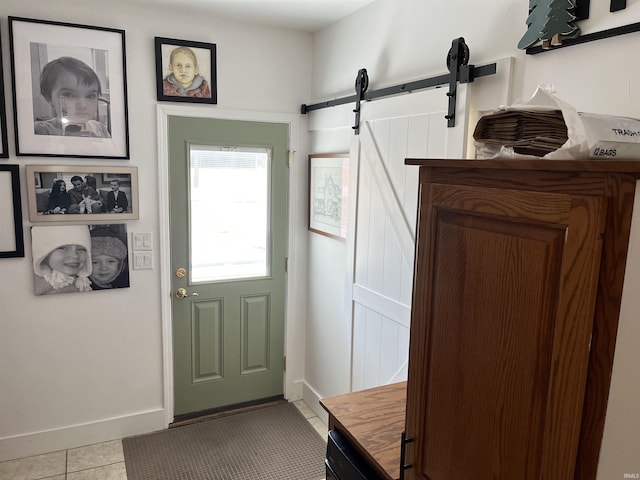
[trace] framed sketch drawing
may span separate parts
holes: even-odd
[[[6,111],[6,107],[4,87],[4,80],[2,68],[3,63],[2,60],[2,46],[0,41],[0,158],[8,158],[8,149],[7,130]]]
[[[0,164],[0,204],[3,205],[3,213],[0,217],[0,258],[19,257],[24,257],[24,245],[21,202],[19,175],[19,165],[12,165]]]
[[[213,104],[217,104],[216,69],[216,45],[207,43],[157,37],[155,39],[157,101],[166,101]]]
[[[349,154],[326,154],[324,155],[309,155],[309,220],[308,229],[313,232],[344,241],[346,237],[349,172]]]
[[[29,217],[31,222],[103,221],[123,220],[139,218],[137,169],[133,167],[88,167],[28,165],[26,170]]]
[[[109,28],[71,24],[15,17],[9,17],[10,46],[17,155],[83,157],[129,159],[129,150],[124,31]]]

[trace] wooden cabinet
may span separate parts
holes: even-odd
[[[607,401],[635,188],[640,162],[608,161],[506,160],[406,160],[407,165],[420,165],[420,189],[406,410],[406,463],[412,466],[404,472],[407,479],[436,480],[595,479]]]

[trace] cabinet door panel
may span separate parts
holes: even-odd
[[[407,452],[415,468],[407,471],[408,478],[447,480],[458,478],[491,479],[543,479],[572,478],[578,439],[596,287],[605,202],[601,198],[527,191],[431,184],[422,189],[411,333],[407,415],[407,435],[414,440]]]

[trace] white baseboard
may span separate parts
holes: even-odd
[[[295,401],[303,399],[303,394],[304,380],[296,380],[292,382],[292,388],[287,393],[290,395],[285,395],[285,398],[289,401]]]
[[[167,428],[165,409],[159,409],[151,411],[82,424],[75,425],[54,429],[0,438],[0,462],[20,458],[74,448],[94,444],[165,429]]]
[[[314,390],[311,386],[304,382],[302,387],[303,389],[302,398],[305,403],[309,406],[320,419],[326,424],[328,423],[328,415],[326,411],[320,406],[319,401],[322,398],[319,393]]]

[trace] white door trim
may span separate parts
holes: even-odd
[[[305,215],[305,202],[301,197],[296,180],[300,173],[300,164],[295,158],[297,150],[299,114],[243,111],[230,111],[192,106],[158,104],[157,109],[157,117],[159,188],[160,261],[162,338],[163,374],[163,400],[167,426],[174,420],[174,401],[171,286],[170,258],[168,148],[168,116],[196,117],[244,121],[256,121],[268,123],[286,123],[289,127],[289,149],[291,157],[289,179],[287,253],[289,259],[285,298],[285,355],[296,354],[294,333],[299,330],[289,325],[289,319],[302,318],[298,313],[304,310],[297,299],[305,295],[297,295],[296,285],[303,285],[304,266],[295,261],[297,247],[294,220]],[[297,376],[292,367],[285,370],[284,395],[287,399],[295,397],[294,382]],[[303,365],[303,358],[288,358],[287,365]]]

